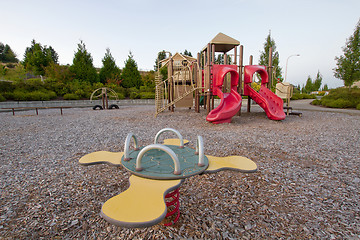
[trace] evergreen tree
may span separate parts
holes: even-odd
[[[116,81],[119,80],[121,71],[117,65],[116,66],[115,60],[112,56],[109,48],[107,48],[106,51],[104,58],[102,60],[103,65],[100,71],[99,78],[100,76],[100,82],[105,83],[108,81],[114,82],[118,82]]]
[[[328,91],[329,89],[327,84],[325,84],[322,89],[322,91]]]
[[[304,88],[303,86],[303,91],[301,92],[305,93],[309,93],[311,92],[313,88],[313,84],[312,80],[310,76],[308,76],[305,86]]]
[[[271,87],[275,87],[277,80],[283,81],[282,74],[282,70],[280,66],[279,65],[279,54],[276,50],[276,45],[274,39],[271,38],[271,32],[269,32],[269,33],[264,44],[264,51],[262,52],[261,53],[259,61],[259,65],[261,65],[268,66],[269,62],[269,53],[271,46],[272,48],[272,61],[273,71],[275,71],[275,75],[274,78],[277,79],[273,81],[273,86]]]
[[[344,85],[350,88],[354,82],[360,80],[360,19],[352,36],[347,40],[346,44],[343,48],[344,55],[342,55],[339,57],[335,57],[337,67],[333,69],[334,71],[334,76],[344,81]]]
[[[33,39],[31,43],[31,46],[26,48],[24,56],[24,59],[22,63],[27,71],[30,71],[34,73],[34,74],[43,75],[45,74],[45,68],[51,64],[52,63],[57,63],[58,59],[58,55],[54,49],[50,46],[50,47],[43,46],[39,43],[38,43]]]
[[[12,50],[8,44],[4,45],[4,44],[0,42],[0,62],[7,63],[18,63],[19,60],[17,59],[16,55]]]
[[[192,57],[192,55],[190,51],[188,51],[185,49],[184,53],[181,55],[184,55]]]
[[[137,64],[133,58],[131,51],[130,50],[128,57],[128,58],[125,62],[125,66],[122,72],[121,79],[122,77],[122,81],[121,83],[123,87],[128,88],[135,87],[139,89],[142,84],[141,76],[138,70],[137,65]]]
[[[313,87],[312,91],[319,91],[322,83],[322,76],[319,71],[318,71],[317,75],[315,81],[314,79]]]
[[[96,69],[93,65],[93,59],[91,55],[86,49],[85,43],[82,40],[78,45],[78,49],[74,56],[73,60],[73,64],[70,67],[70,71],[75,75],[75,79],[79,80],[80,81],[93,83],[98,82],[98,75]]]
[[[166,53],[164,49],[163,51],[159,52],[155,61],[154,70],[156,71],[158,70],[158,66],[159,62],[165,59],[166,59]]]

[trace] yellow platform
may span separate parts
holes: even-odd
[[[130,187],[125,191],[118,195],[106,201],[102,207],[101,216],[114,225],[133,228],[140,227],[146,227],[154,225],[162,221],[166,217],[167,209],[165,202],[165,195],[171,191],[181,186],[182,180],[155,180],[143,178],[133,175],[129,177]]]
[[[167,145],[180,145],[180,139],[164,139],[164,143],[162,144]],[[189,140],[183,139],[183,143],[186,144],[190,141]]]
[[[212,173],[217,172],[223,170],[233,170],[243,172],[253,172],[257,171],[257,167],[256,163],[249,159],[245,157],[240,156],[236,156],[218,157],[206,155],[207,156],[209,161],[209,165],[207,169],[206,168],[205,173]]]
[[[79,163],[83,165],[89,165],[102,163],[106,163],[118,166],[122,165],[121,164],[121,159],[124,153],[122,152],[114,152],[102,151],[98,151],[96,152],[90,153],[80,158]]]

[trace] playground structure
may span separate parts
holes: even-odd
[[[114,98],[112,99],[118,100],[118,96],[116,92],[110,88],[106,87],[102,87],[95,90],[93,92],[90,97],[90,101],[92,102],[93,100],[100,99],[101,97],[102,106],[100,105],[95,105],[93,108],[93,110],[100,109],[100,110],[107,109],[112,109],[114,108],[119,109],[118,105],[114,104],[109,105],[109,99]]]
[[[191,58],[177,53],[173,56],[171,55],[166,59],[161,62],[156,78],[156,95],[155,99],[156,109],[156,116],[163,111],[167,109],[173,112],[175,107],[195,107],[195,111],[199,113],[202,103],[207,112],[207,116],[206,120],[215,124],[222,123],[230,123],[233,116],[241,114],[242,96],[248,96],[248,106],[247,111],[250,112],[250,99],[254,100],[263,109],[270,120],[283,120],[286,116],[283,110],[283,100],[268,89],[272,87],[272,77],[273,73],[272,60],[272,49],[270,49],[268,66],[252,65],[252,56],[250,56],[250,64],[244,67],[243,54],[243,47],[241,44],[238,55],[238,48],[240,42],[222,33],[218,33],[197,55],[197,59]],[[252,80],[257,72],[261,77],[261,84],[260,91],[257,91],[251,87]],[[162,67],[167,67],[168,73],[168,78],[163,81],[159,69]],[[215,61],[218,53],[223,54],[223,61],[221,64]],[[214,110],[214,100],[216,96],[220,99],[220,103]],[[229,53],[233,49],[233,54]]]
[[[239,156],[217,157],[205,155],[204,148],[204,142],[201,136],[197,136],[196,146],[196,150],[186,146],[189,141],[184,139],[180,133],[176,130],[171,128],[164,128],[157,133],[153,144],[143,147],[139,146],[138,141],[135,135],[130,132],[125,139],[124,152],[115,152],[100,151],[91,153],[80,158],[79,163],[82,165],[90,165],[102,163],[108,163],[115,166],[122,166],[133,174],[129,177],[130,186],[127,190],[111,198],[104,203],[101,210],[101,216],[109,222],[115,225],[132,228],[147,227],[154,225],[164,220],[164,225],[168,226],[176,223],[180,216],[180,197],[179,188],[184,181],[188,178],[195,175],[207,173],[213,173],[223,170],[232,170],[249,173],[257,171],[257,165],[251,160],[247,158]],[[173,133],[178,137],[174,139],[163,139],[164,144],[159,144],[162,135],[167,132]],[[133,150],[129,149],[133,140]]]

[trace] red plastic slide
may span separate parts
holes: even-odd
[[[244,72],[244,95],[251,97],[257,104],[265,110],[265,112],[269,119],[274,120],[283,120],[286,116],[283,110],[283,100],[272,92],[265,86],[268,81],[268,75],[266,71],[266,66],[250,65],[245,67]],[[261,77],[261,87],[259,92],[255,91],[251,86],[252,78],[255,72],[259,73]]]
[[[206,120],[215,124],[226,123],[230,123],[232,118],[240,109],[242,101],[241,97],[237,91],[237,87],[239,76],[236,65],[213,65],[212,71],[213,75],[213,94],[218,96],[221,100],[219,106],[210,112],[206,118]],[[231,76],[231,89],[230,93],[222,93],[222,87],[224,80],[224,78],[228,72]]]

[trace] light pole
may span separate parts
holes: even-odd
[[[290,57],[296,56],[300,56],[300,54],[295,54],[291,55],[287,58],[285,72],[285,77],[284,82],[286,82],[287,76],[287,71],[288,61]]]

